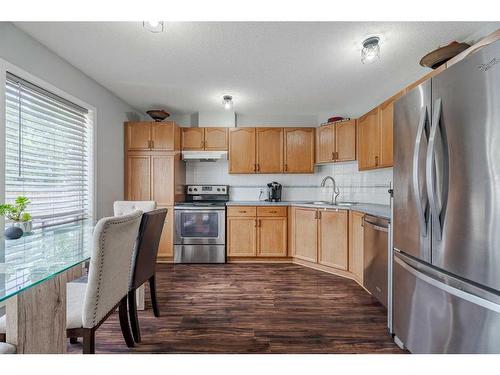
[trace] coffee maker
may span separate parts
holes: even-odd
[[[282,187],[282,185],[277,182],[272,182],[267,184],[268,192],[268,199],[267,197],[266,201],[274,202],[278,202],[281,201]]]

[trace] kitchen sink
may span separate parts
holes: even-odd
[[[305,204],[318,205],[331,205],[331,203],[330,202],[322,201],[314,201],[310,202],[306,202]]]
[[[337,202],[336,206],[348,206],[346,207],[352,206],[357,204],[357,202]]]

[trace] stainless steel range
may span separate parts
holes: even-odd
[[[174,206],[175,233],[174,238],[174,263],[226,263],[226,209],[225,205],[229,198],[229,185],[187,185],[186,190],[186,202],[178,203]]]

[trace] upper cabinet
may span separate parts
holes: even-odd
[[[284,128],[284,173],[314,173],[314,159],[315,153],[314,149],[315,141],[315,128]]]
[[[349,120],[321,126],[317,130],[317,138],[316,163],[326,163],[342,161],[351,161],[356,160],[356,120]]]
[[[182,128],[182,150],[197,150],[220,151],[226,151],[228,148],[228,128],[218,127],[210,127],[204,128]]]
[[[255,145],[256,139],[256,128],[235,128],[229,130],[229,173],[238,174],[256,173],[256,149]]]
[[[256,141],[257,167],[256,169],[258,173],[283,173],[283,148],[284,150],[283,141],[283,128],[257,128],[256,133]]]
[[[237,128],[229,130],[229,173],[236,174],[263,173],[314,173],[314,128],[288,128],[260,127],[258,128]]]
[[[393,167],[393,114],[394,102],[402,96],[402,91],[358,119],[358,164],[359,170],[366,170],[378,168]]]
[[[176,126],[174,122],[125,122],[125,146],[128,151],[171,151],[178,150],[180,146],[180,129]]]

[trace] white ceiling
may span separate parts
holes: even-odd
[[[137,109],[142,110],[158,106],[179,114],[222,109],[221,98],[223,94],[232,94],[235,99],[235,112],[242,114],[280,114],[313,115],[321,113],[333,113],[355,116],[369,109],[428,71],[417,64],[424,54],[453,40],[463,40],[487,24],[467,22],[428,22],[406,23],[382,22],[249,22],[166,23],[165,33],[154,34],[145,30],[140,22],[41,22],[23,22],[16,25]],[[360,61],[360,44],[367,36],[378,35],[381,39],[381,62],[363,66]]]

